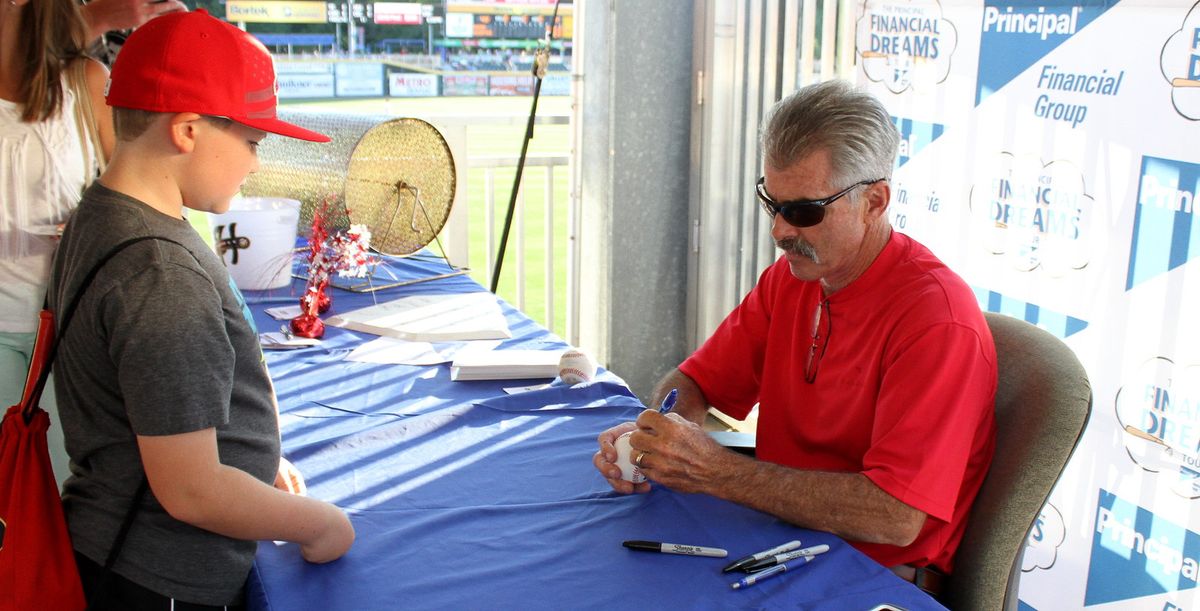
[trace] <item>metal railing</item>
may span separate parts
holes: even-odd
[[[500,296],[550,330],[569,341],[576,336],[577,276],[574,270],[577,250],[577,204],[566,187],[569,180],[570,151],[528,155],[516,203],[502,275],[502,280],[512,275],[512,283],[500,283]],[[490,285],[514,173],[519,160],[519,156],[469,155],[470,127],[524,125],[528,117],[430,117],[447,140],[455,159],[457,171],[454,205],[440,238],[453,265],[471,268],[471,276],[486,287]],[[536,125],[566,125],[570,119],[566,116],[538,116]],[[541,214],[540,240],[529,237],[534,228],[529,222],[533,210]],[[540,201],[530,201],[527,192],[540,191]],[[554,222],[565,217],[565,233]],[[531,294],[530,287],[539,285],[540,295]],[[530,260],[540,259],[540,265],[531,266]],[[472,223],[483,223],[483,228],[473,227]],[[563,174],[556,178],[556,169]]]

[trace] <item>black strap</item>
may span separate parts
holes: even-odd
[[[29,401],[21,410],[27,424],[31,419],[35,409],[38,404],[48,378],[62,338],[65,334],[80,302],[84,294],[105,264],[121,251],[132,244],[148,240],[159,240],[173,243],[187,249],[184,245],[174,240],[157,236],[141,236],[120,242],[107,253],[92,267],[84,278],[72,301],[63,312],[62,322],[58,325],[44,365],[39,375]]]
[[[106,601],[110,597],[115,573],[111,570],[116,563],[128,534],[137,515],[142,501],[148,491],[149,487],[147,478],[143,475],[116,536],[103,566],[101,581],[96,598],[87,602],[86,611],[93,611],[107,608]]]
[[[104,564],[104,569],[111,573],[111,569],[115,564],[119,556],[125,540],[136,516],[141,503],[145,496],[149,487],[147,478],[143,475],[138,488],[128,509]]]

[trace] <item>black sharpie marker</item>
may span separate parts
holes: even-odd
[[[722,558],[727,556],[727,550],[717,548],[639,540],[623,541],[623,546],[636,550],[685,555],[700,556]]]

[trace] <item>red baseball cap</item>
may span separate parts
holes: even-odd
[[[106,99],[109,106],[169,113],[188,112],[224,117],[250,127],[285,136],[316,142],[329,142],[330,137],[278,120],[276,112],[276,81],[272,58],[264,46],[255,38],[230,24],[212,17],[203,9],[190,12],[171,13],[153,19],[135,30],[123,45],[113,66],[106,92]]]

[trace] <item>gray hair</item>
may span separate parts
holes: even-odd
[[[842,183],[891,177],[898,149],[899,134],[886,109],[872,94],[858,89],[846,81],[831,80],[802,88],[775,104],[763,121],[761,132],[761,143],[765,161],[773,168],[784,169],[816,151],[824,149],[829,152],[836,179]]]

